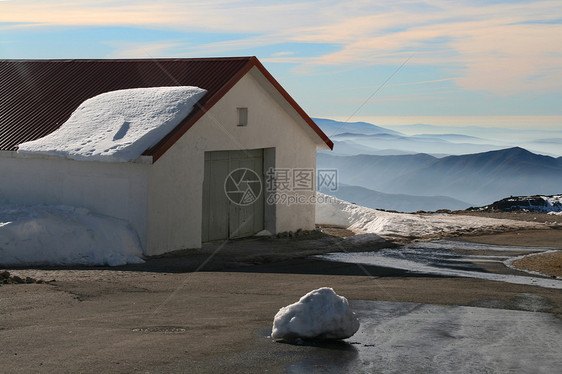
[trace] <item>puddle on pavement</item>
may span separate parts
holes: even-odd
[[[459,306],[441,306],[413,303],[351,300],[351,305],[361,321],[361,327],[354,336],[346,340],[353,349],[324,349],[320,347],[307,352],[307,357],[292,363],[284,368],[287,373],[307,373],[311,372],[332,373],[415,372],[433,373],[472,372],[557,372],[562,365],[562,358],[559,354],[562,350],[562,320],[546,313]],[[532,300],[525,294],[521,294],[521,299],[528,303],[540,303],[545,300]]]
[[[528,254],[548,251],[553,248],[505,246],[453,241],[438,240],[429,242],[416,242],[404,246],[392,248],[385,248],[371,252],[345,253],[333,253],[315,256],[317,258],[330,261],[362,264],[404,270],[413,273],[429,275],[460,277],[465,277],[519,284],[540,286],[547,288],[562,289],[562,279],[553,278],[531,275],[519,275],[506,266],[507,262],[524,253]]]

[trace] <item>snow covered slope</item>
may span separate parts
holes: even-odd
[[[418,214],[396,213],[381,211],[360,206],[317,192],[316,217],[316,224],[331,224],[345,227],[358,233],[373,233],[381,236],[404,237],[421,237],[445,233],[466,232],[477,230],[531,228],[541,226],[537,223],[459,215],[433,214]]]
[[[84,101],[61,127],[45,137],[18,145],[18,152],[60,156],[76,160],[111,162],[125,162],[135,160],[146,150],[153,146],[179,124],[192,110],[196,102],[207,92],[203,89],[189,86],[138,88],[107,92]]]
[[[50,206],[42,205],[29,207],[19,206],[0,206],[0,265],[16,266],[21,265],[107,265],[114,266],[142,262],[142,251],[136,234],[125,221],[92,213],[85,209],[76,208],[67,206]]]

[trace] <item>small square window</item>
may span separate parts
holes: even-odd
[[[237,126],[247,126],[248,124],[248,108],[244,107],[239,107],[237,108],[238,116],[238,122]]]

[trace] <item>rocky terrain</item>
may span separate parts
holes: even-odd
[[[541,195],[535,195],[531,196],[513,196],[496,201],[492,204],[477,208],[470,208],[467,210],[478,211],[487,211],[491,212],[496,211],[510,212],[517,211],[537,213],[558,213],[562,212],[562,195],[551,195],[547,196]]]
[[[5,284],[26,284],[39,283],[37,284],[45,283],[47,283],[42,280],[38,280],[30,277],[29,276],[21,277],[17,275],[12,275],[10,272],[6,271],[0,271],[0,285]]]

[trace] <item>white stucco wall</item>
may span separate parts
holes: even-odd
[[[14,152],[0,152],[0,201],[27,205],[38,204],[68,205],[87,208],[94,212],[127,220],[137,232],[146,255],[155,255],[185,248],[197,248],[201,247],[202,211],[202,191],[204,172],[204,151],[275,148],[275,168],[315,168],[316,146],[325,147],[324,143],[260,73],[255,67],[244,77],[207,113],[155,163],[117,163],[83,162],[48,156],[18,154]],[[275,208],[275,232],[314,228],[315,209],[313,204],[280,204]],[[249,123],[247,127],[238,127],[237,107],[248,107]],[[299,195],[309,198],[314,195],[314,188],[309,191],[299,191]]]
[[[151,166],[149,174],[148,235],[147,249],[149,254],[153,255],[184,248],[198,248],[201,244],[202,191],[204,172],[204,151],[275,148],[276,168],[315,168],[316,148],[322,141],[300,117],[291,112],[282,100],[276,100],[271,94],[273,90],[256,69],[244,77],[171,148]],[[278,205],[276,209],[276,232],[303,229],[314,229],[315,211],[313,204],[297,204],[291,205]],[[247,107],[249,119],[247,127],[238,127],[237,107]],[[314,190],[298,192],[308,198],[314,194]]]
[[[150,166],[137,163],[116,163],[82,162],[53,157],[36,155],[22,155],[15,152],[0,152],[0,174],[3,178],[0,182],[0,202],[30,205],[38,204],[59,205],[67,205],[86,208],[94,212],[123,219],[129,222],[137,232],[142,245],[146,249],[147,179],[147,171]]]

